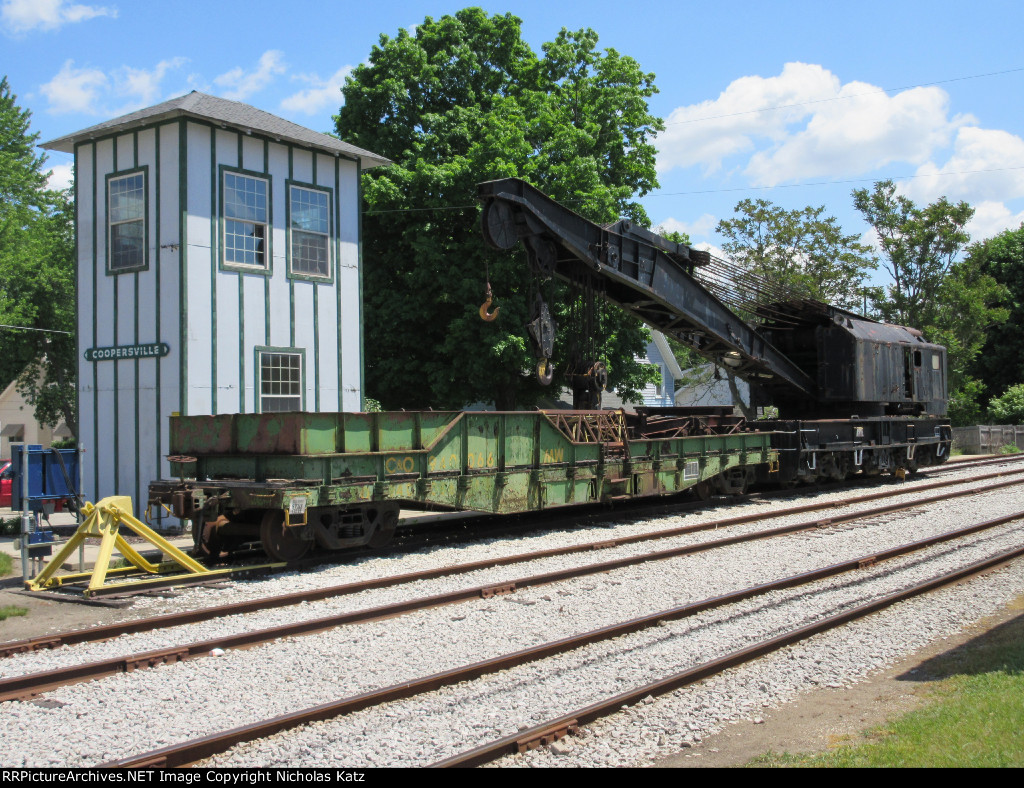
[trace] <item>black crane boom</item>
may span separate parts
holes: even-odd
[[[692,275],[694,267],[710,262],[710,254],[664,238],[624,220],[605,228],[589,221],[518,178],[509,178],[479,184],[478,195],[484,204],[483,229],[486,241],[496,249],[507,250],[522,240],[532,264],[543,276],[555,276],[570,281],[578,280],[581,266],[603,277],[607,298],[655,329],[682,342],[715,363],[731,368],[740,377],[755,385],[778,386],[780,382],[813,401],[818,398],[816,382],[697,281]]]

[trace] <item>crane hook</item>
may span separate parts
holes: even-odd
[[[488,322],[492,322],[497,318],[500,311],[500,307],[496,308],[493,312],[487,312],[492,302],[492,292],[490,283],[488,281],[486,291],[486,299],[479,309],[479,314],[482,320]]]
[[[548,358],[539,358],[536,368],[536,375],[539,383],[545,386],[550,385],[553,379],[554,369]]]

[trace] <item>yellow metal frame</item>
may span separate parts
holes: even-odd
[[[25,583],[28,590],[39,591],[88,579],[88,585],[83,594],[90,596],[102,591],[140,589],[157,582],[198,580],[232,573],[232,569],[210,570],[190,557],[133,516],[132,499],[127,496],[110,496],[94,504],[86,503],[81,511],[86,518],[76,532],[36,577]],[[56,576],[56,572],[78,547],[89,539],[100,539],[100,548],[93,571]],[[117,532],[122,524],[162,552],[171,561],[159,564],[150,563]],[[124,577],[136,572],[159,577],[107,584],[107,576],[112,575]],[[131,566],[112,569],[108,566],[115,548]],[[181,574],[172,574],[177,567],[185,571]]]

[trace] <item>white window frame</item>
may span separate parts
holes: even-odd
[[[306,184],[288,182],[288,247],[289,273],[291,277],[308,278],[319,280],[330,280],[332,276],[332,197],[331,190]],[[294,199],[301,192],[326,199],[326,225],[324,230],[299,225],[294,207]],[[325,255],[323,270],[311,270],[307,269],[308,261],[299,256],[300,243],[305,239],[315,239],[321,241]]]
[[[257,173],[245,172],[224,167],[221,174],[222,201],[221,218],[222,263],[226,267],[261,272],[270,270],[271,204],[271,187],[269,178]],[[263,211],[262,217],[246,215],[246,211],[237,209],[228,199],[228,178],[239,179],[262,185]],[[258,240],[251,250],[235,243],[229,244],[229,238],[245,239],[250,237]],[[240,254],[244,257],[249,252],[256,258],[254,262],[248,262],[244,260],[229,259],[229,255]],[[249,227],[251,232],[229,232],[232,223]],[[259,190],[253,190],[258,203],[253,208],[258,209]],[[251,207],[243,202],[242,209]]]
[[[305,354],[303,349],[287,348],[259,347],[256,351],[256,380],[257,410],[262,413],[300,411],[304,410],[305,396]]]
[[[147,267],[147,190],[147,172],[143,167],[131,171],[107,176],[107,219],[108,229],[107,270],[111,275],[142,270]],[[132,179],[141,179],[141,193],[142,197],[138,212],[126,217],[114,218],[119,212],[113,207],[115,185]],[[119,230],[129,226],[137,226],[141,228],[141,249],[139,258],[133,257],[127,264],[121,263],[115,265],[115,237],[119,234]]]

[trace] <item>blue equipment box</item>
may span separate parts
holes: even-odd
[[[47,557],[52,555],[52,544],[55,540],[52,531],[44,530],[39,530],[28,534],[28,554],[30,558],[34,558]]]
[[[78,493],[79,465],[80,456],[77,449],[45,449],[40,445],[25,445],[20,448],[12,447],[12,464],[14,472],[12,483],[12,509],[18,510],[23,508],[22,496],[24,483],[22,477],[23,467],[27,465],[28,481],[28,499],[29,509],[36,511],[41,510],[43,502],[74,497]],[[67,481],[61,463],[62,459],[67,473]]]

